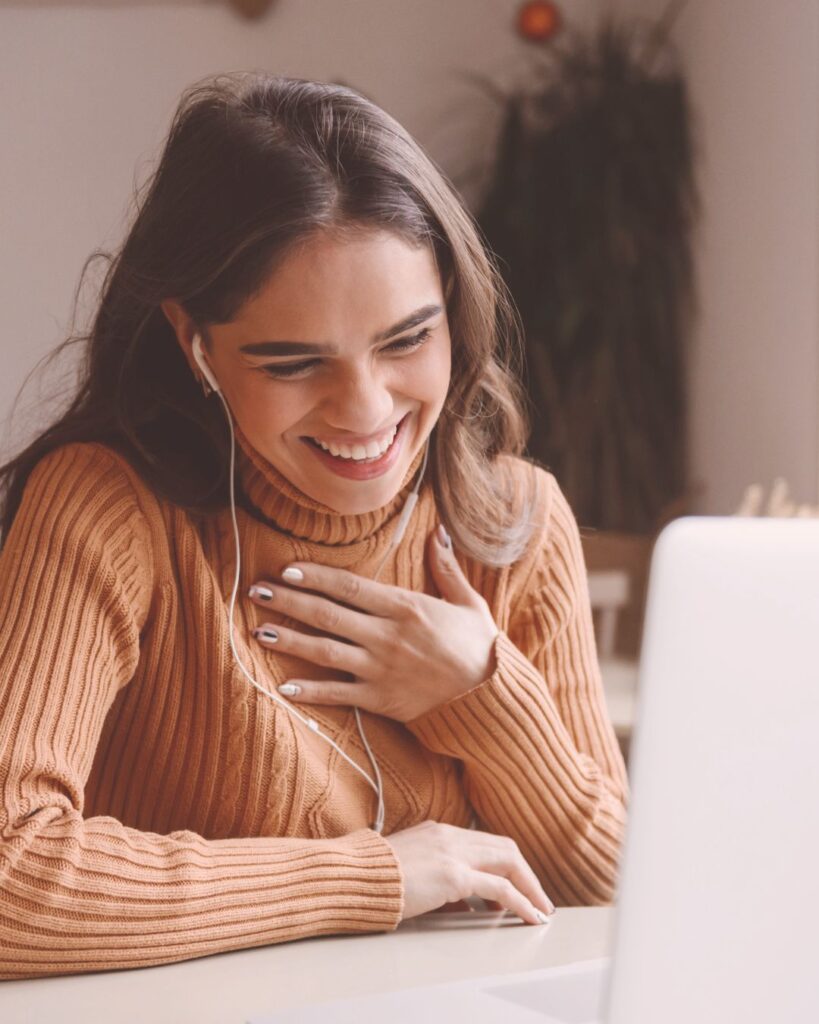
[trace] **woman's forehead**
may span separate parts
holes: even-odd
[[[422,306],[442,302],[441,284],[433,255],[429,247],[412,247],[396,236],[383,233],[348,238],[322,237],[297,248],[282,261],[260,289],[241,309],[236,319],[237,325],[250,332],[275,330],[282,338],[315,342],[333,342],[331,335],[355,324],[356,334],[365,331],[368,337],[386,329]]]

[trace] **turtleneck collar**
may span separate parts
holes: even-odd
[[[386,505],[372,511],[358,514],[341,513],[313,499],[296,487],[252,446],[237,423],[234,423],[237,446],[236,455],[237,491],[241,490],[249,503],[271,526],[300,539],[331,546],[350,544],[370,538],[399,513],[414,483],[423,458],[423,447],[416,455],[405,476],[399,491]]]

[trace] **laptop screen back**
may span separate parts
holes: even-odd
[[[819,520],[688,517],[671,523],[659,537],[652,560],[640,674],[640,690],[631,764],[633,793],[618,898],[608,1024],[685,1024],[732,1020],[753,1022],[819,1020]]]

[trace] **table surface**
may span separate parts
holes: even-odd
[[[511,973],[609,956],[614,912],[612,907],[559,908],[546,926],[527,925],[511,914],[434,914],[403,921],[394,932],[316,937],[210,956],[156,967],[0,983],[0,1019],[5,1024],[39,1024],[108,1021],[160,1024],[243,1024],[249,1017],[333,999],[486,975]]]

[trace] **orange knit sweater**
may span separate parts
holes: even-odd
[[[322,934],[393,930],[402,918],[403,882],[397,859],[384,836],[371,829],[377,796],[330,745],[249,684],[233,661],[228,634],[228,607],[236,565],[230,509],[199,520],[158,497],[123,458],[101,443],[73,443],[41,458],[28,480],[18,512],[0,553],[0,979],[10,979],[151,965]],[[361,710],[362,723],[383,777],[387,835],[428,819],[512,836],[556,905],[604,903],[613,897],[625,815],[626,775],[602,695],[578,525],[552,474],[515,458],[515,480],[533,473],[538,487],[538,525],[527,555],[510,567],[495,570],[458,555],[471,583],[488,601],[499,629],[494,673],[476,688],[405,724]],[[237,474],[250,509],[237,508],[243,566],[235,608],[236,646],[251,673],[267,690],[290,677],[327,678],[327,670],[260,645],[249,636],[254,625],[278,613],[256,607],[246,596],[251,582],[277,576],[290,560],[310,560],[373,576],[420,463],[420,452],[392,503],[370,514],[340,515],[296,490],[239,435]],[[432,490],[424,483],[405,538],[383,568],[380,580],[437,596],[425,558],[425,541],[438,522]],[[373,773],[350,707],[310,705],[310,715],[369,774]]]

